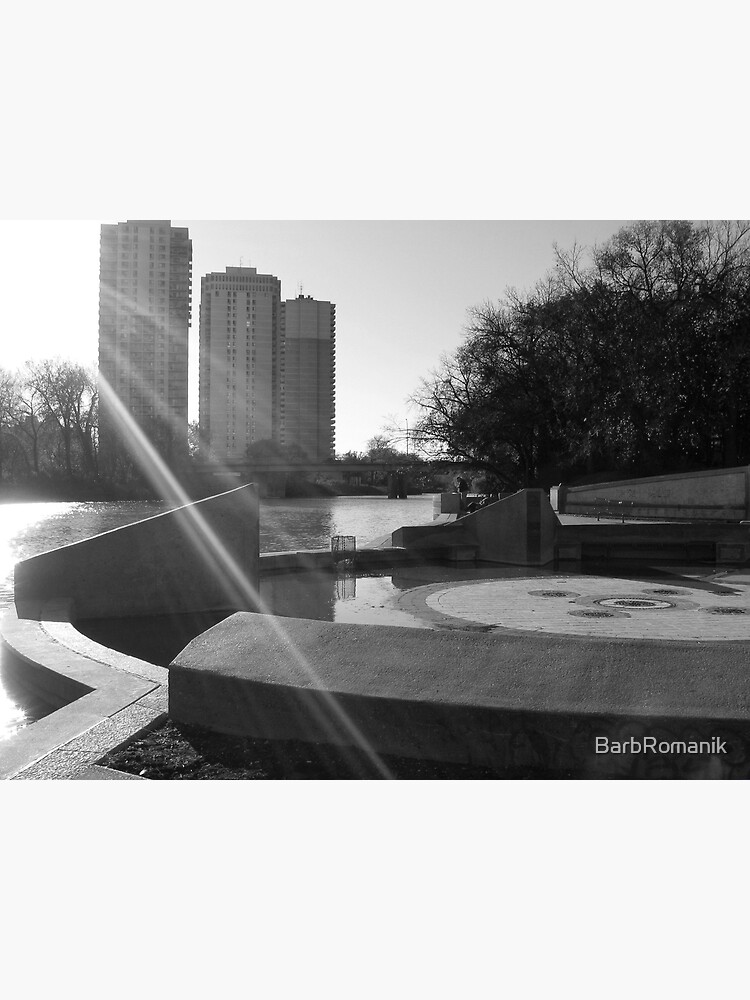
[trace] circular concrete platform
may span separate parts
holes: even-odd
[[[750,579],[745,575],[723,575],[710,580],[660,581],[652,579],[626,579],[597,576],[551,574],[526,578],[469,581],[452,585],[435,584],[410,590],[399,599],[399,606],[437,626],[483,630],[505,629],[603,638],[714,641],[750,641]]]

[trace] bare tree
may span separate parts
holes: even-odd
[[[6,369],[0,368],[0,480],[2,480],[4,471],[9,461],[13,459],[18,460],[19,458],[28,463],[25,453],[17,437],[17,432],[19,417],[19,405],[18,376]]]
[[[559,481],[558,476],[618,470],[646,476],[670,469],[743,464],[750,459],[750,228],[748,222],[697,223],[678,221],[642,221],[623,228],[604,245],[586,254],[578,247],[557,253],[557,269],[528,294],[510,291],[498,306],[487,303],[470,311],[463,344],[423,381],[412,400],[422,411],[417,430],[422,445],[486,469],[518,485]]]
[[[36,362],[27,362],[25,377],[25,397],[28,402],[32,428],[38,416],[32,412],[32,407],[41,402],[42,420],[49,419],[56,425],[60,436],[65,474],[72,479],[74,471],[74,445],[78,445],[84,472],[96,472],[96,431],[97,393],[93,376],[89,370],[78,364],[58,359]]]
[[[17,435],[24,440],[31,454],[30,467],[36,475],[40,472],[42,428],[46,412],[44,403],[38,392],[27,384],[24,376],[19,375],[16,379],[16,419],[15,430]]]

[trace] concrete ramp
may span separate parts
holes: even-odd
[[[257,593],[259,557],[259,519],[257,494],[250,484],[19,562],[15,569],[15,602],[19,618],[42,620],[73,620],[77,618],[115,618],[224,609],[242,610],[254,607],[252,596]]]

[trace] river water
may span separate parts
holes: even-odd
[[[341,497],[289,500],[262,500],[260,508],[260,547],[262,552],[302,549],[328,548],[334,535],[354,535],[358,548],[403,526],[429,522],[433,515],[433,494],[400,500],[377,497]],[[158,502],[124,501],[115,502],[0,503],[0,616],[13,601],[13,568],[16,561],[158,514],[168,507]],[[40,708],[23,702],[23,696],[3,676],[0,662],[0,739],[10,736],[40,714]]]

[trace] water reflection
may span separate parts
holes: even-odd
[[[8,503],[0,505],[0,616],[13,601],[13,569],[15,562],[25,554],[28,547],[27,538],[32,537],[40,524],[64,517],[74,505],[69,503],[40,503],[36,504]],[[6,660],[5,652],[0,649],[0,668],[3,674],[0,690],[0,739],[4,739],[14,734],[17,730],[43,714],[39,706],[32,706],[9,675],[9,668],[1,663]]]
[[[357,590],[356,586],[357,580],[356,574],[352,571],[342,570],[336,579],[336,601],[355,600],[357,596]]]
[[[275,616],[354,624],[397,625],[423,629],[431,627],[430,623],[420,619],[398,607],[396,602],[399,592],[389,573],[357,574],[349,570],[336,572],[312,571],[281,573],[262,578],[260,582],[260,595],[263,603]],[[228,611],[222,614],[163,615],[146,618],[79,620],[75,622],[77,629],[97,642],[119,651],[166,667],[191,640],[233,612]]]
[[[38,534],[38,526],[45,522],[44,543],[46,548],[55,547],[54,542],[48,543],[55,535],[55,521],[60,522],[57,526],[57,533],[66,531],[64,519],[76,505],[72,503],[8,503],[0,505],[0,586],[4,597],[12,596],[12,575],[15,562],[29,554],[35,554],[28,551],[33,545],[32,538]]]
[[[408,566],[394,570],[392,577],[393,586],[400,592],[435,583],[448,583],[466,580],[525,578],[536,576],[549,576],[551,572],[557,572],[549,567],[537,568],[533,567],[492,565],[476,566],[472,563],[468,565],[424,565]]]
[[[6,690],[11,687],[6,679],[0,690],[0,740],[8,738],[31,721],[36,721],[35,717],[28,711],[20,706],[22,695],[13,695],[10,690]]]
[[[403,526],[431,522],[433,515],[433,494],[427,494],[400,500],[382,497],[333,497],[291,500],[265,500],[261,502],[260,551],[277,551],[328,548],[333,535],[354,535],[360,548],[366,543],[384,536]]]
[[[334,573],[312,572],[298,573],[284,573],[260,579],[260,594],[263,601],[275,614],[284,617],[294,617],[332,621],[337,595],[337,578]]]

